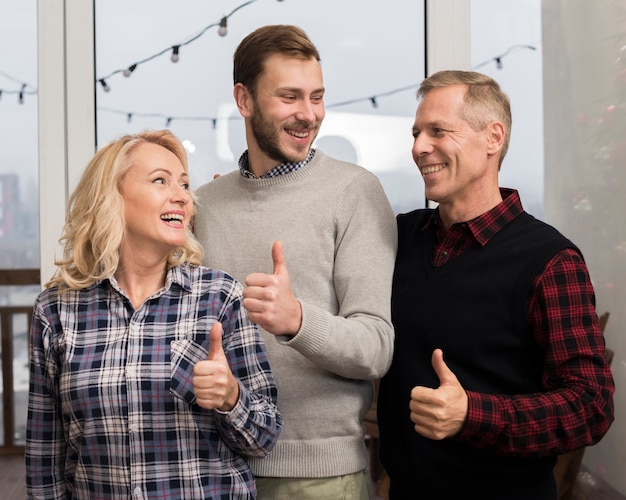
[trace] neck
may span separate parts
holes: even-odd
[[[443,202],[439,203],[439,213],[446,232],[453,224],[467,222],[487,212],[495,207],[503,201],[499,188],[488,195],[483,194],[479,196],[475,194],[469,197],[466,201],[456,200],[451,203]]]
[[[268,157],[264,154],[258,151],[254,151],[249,148],[248,151],[248,167],[249,171],[255,175],[256,177],[260,177],[264,174],[268,172],[275,167],[281,163]]]
[[[132,305],[136,309],[140,307],[146,299],[164,286],[167,269],[166,261],[161,260],[152,264],[125,259],[120,259],[120,265],[115,273],[115,277],[119,285],[131,301]]]

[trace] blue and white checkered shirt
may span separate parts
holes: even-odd
[[[190,265],[174,267],[167,274],[165,286],[135,310],[113,277],[84,289],[60,293],[56,287],[41,292],[34,307],[30,364],[30,390],[26,452],[27,488],[29,498],[62,499],[70,498],[127,499],[252,499],[256,497],[253,477],[245,456],[263,457],[273,448],[282,427],[282,418],[275,405],[277,394],[261,335],[242,307],[242,285],[220,271]],[[207,358],[210,328],[216,320],[223,323],[223,349],[240,387],[240,400],[230,413],[204,409],[196,404],[192,383],[194,363]]]
[[[294,162],[285,162],[278,165],[260,176],[261,179],[273,177],[286,174],[297,170],[308,163],[313,157],[315,153],[315,149],[311,149],[306,159],[301,162],[296,163]],[[238,163],[241,175],[247,178],[252,178],[250,179],[258,178],[250,171],[249,164],[249,160],[248,151],[246,150],[241,156]]]

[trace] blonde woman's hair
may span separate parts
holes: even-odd
[[[125,234],[124,202],[121,193],[121,182],[133,163],[135,151],[140,144],[149,143],[161,146],[173,153],[180,160],[186,174],[188,167],[186,151],[176,136],[168,130],[157,130],[122,136],[101,148],[88,164],[76,188],[70,197],[62,235],[59,241],[64,248],[63,258],[55,261],[57,269],[51,280],[45,284],[46,288],[56,285],[73,289],[85,288],[115,273],[119,265],[120,247]],[[200,264],[203,254],[203,248],[188,228],[185,244],[173,250],[168,257],[168,268],[184,263]],[[192,218],[196,213],[195,197]]]
[[[417,91],[418,100],[422,98],[432,89],[464,84],[467,88],[464,98],[464,103],[460,111],[461,116],[475,131],[482,131],[491,121],[499,121],[504,125],[506,133],[499,160],[500,166],[508,150],[510,139],[512,123],[512,117],[509,98],[501,89],[498,83],[492,78],[484,74],[472,71],[450,70],[443,70],[435,73],[424,80]]]

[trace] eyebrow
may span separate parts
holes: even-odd
[[[174,177],[175,175],[172,171],[166,168],[160,167],[153,169],[150,173],[150,175],[160,173],[164,173],[170,176]],[[189,178],[189,174],[186,172],[182,172],[179,177],[182,178]]]
[[[304,89],[297,87],[281,87],[277,88],[278,93],[279,92],[287,92],[300,93],[304,93],[305,91]],[[325,87],[321,87],[312,91],[311,94],[321,93],[325,93]]]
[[[447,122],[439,120],[434,120],[424,124],[424,126],[419,130],[426,128],[440,128],[448,130],[452,127],[451,126],[450,122]],[[413,127],[413,130],[416,130],[416,127]]]

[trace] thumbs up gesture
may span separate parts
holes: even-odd
[[[239,395],[239,385],[231,371],[222,347],[222,335],[223,329],[221,323],[217,322],[212,326],[209,337],[209,351],[206,360],[200,361],[194,366],[193,386],[197,404],[205,409],[218,409],[222,411],[230,411],[238,401]]]
[[[276,241],[272,246],[273,274],[257,273],[249,274],[245,280],[246,286],[243,293],[244,299],[243,304],[247,311],[249,318],[267,331],[275,335],[296,335],[301,326],[302,314],[301,306],[291,290],[289,276],[280,241]]]
[[[410,397],[410,418],[414,425],[416,432],[431,439],[440,440],[457,434],[462,427],[468,412],[468,396],[455,375],[444,362],[442,349],[436,349],[432,355],[431,363],[440,381],[439,387],[435,389],[421,386],[417,386],[412,389]]]

